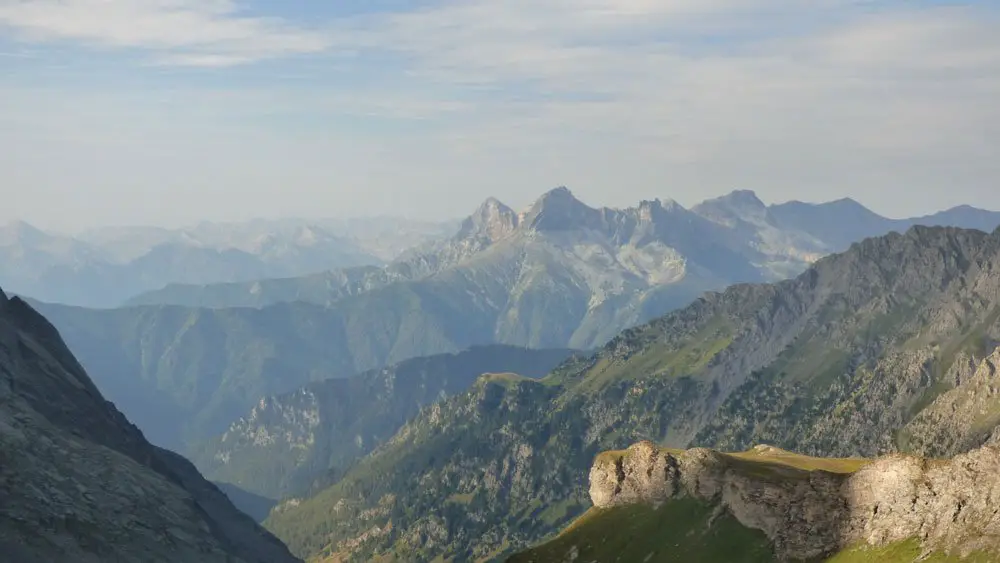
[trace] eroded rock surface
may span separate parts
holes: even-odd
[[[745,526],[763,531],[773,541],[777,555],[784,560],[804,560],[823,556],[860,543],[879,546],[915,537],[927,547],[962,555],[981,550],[1000,552],[1000,449],[988,446],[943,462],[896,454],[879,459],[850,474],[800,469],[779,460],[780,451],[759,446],[752,456],[733,456],[703,449],[671,453],[646,442],[641,442],[620,453],[608,453],[598,457],[590,473],[590,495],[595,507],[604,508],[637,503],[660,503],[675,496],[686,495],[714,503],[731,513]]]

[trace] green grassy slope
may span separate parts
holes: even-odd
[[[565,531],[551,541],[508,559],[508,563],[557,563],[575,561],[610,563],[767,563],[775,560],[768,538],[763,533],[746,528],[730,515],[714,515],[712,507],[691,499],[678,499],[656,508],[646,505],[639,505],[606,509],[592,509]]]
[[[729,514],[717,515],[705,504],[686,498],[670,501],[657,508],[650,505],[639,505],[606,509],[592,509],[553,539],[507,559],[505,563],[570,563],[576,561],[592,563],[778,563],[771,546],[762,532],[744,527]],[[915,538],[879,547],[859,546],[823,558],[801,563],[996,563],[1000,558],[995,554],[979,552],[963,556],[925,550]]]
[[[603,508],[592,508],[549,539],[507,559],[507,563],[556,563],[582,561],[593,563],[665,562],[746,563],[779,561],[771,543],[762,531],[747,527],[721,506],[689,496],[677,496],[658,505],[640,503]],[[722,454],[718,459],[726,465],[728,475],[775,483],[803,482],[815,471],[830,472],[848,476],[869,464],[871,460],[860,458],[821,458],[802,455],[766,446],[761,446],[745,452]],[[964,556],[928,550],[916,538],[882,546],[860,545],[800,563],[916,563],[922,561],[941,563],[990,563],[1000,560],[996,553],[976,552]],[[595,466],[619,467],[627,451],[601,452],[595,459]],[[684,451],[668,449],[667,454],[684,457]]]

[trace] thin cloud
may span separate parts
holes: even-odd
[[[1000,117],[1000,39],[997,9],[981,2],[964,6],[842,0],[451,0],[420,9],[336,19],[307,29],[284,19],[249,17],[231,1],[27,2],[52,12],[14,11],[0,0],[0,19],[27,41],[70,41],[146,51],[152,64],[213,69],[303,52],[320,55],[288,66],[267,65],[268,80],[231,86],[235,91],[213,92],[205,84],[185,83],[186,69],[176,73],[183,92],[99,90],[82,100],[77,92],[53,92],[51,101],[30,94],[0,105],[0,119],[9,113],[10,137],[20,139],[37,122],[48,124],[31,154],[45,155],[48,140],[78,134],[82,148],[91,150],[86,137],[96,131],[124,150],[156,150],[186,163],[167,170],[183,184],[196,161],[222,200],[228,185],[254,187],[259,197],[227,202],[255,216],[279,208],[292,215],[297,201],[363,215],[407,191],[406,209],[415,213],[459,215],[489,194],[522,204],[552,185],[567,184],[593,204],[629,204],[642,197],[673,197],[686,203],[738,187],[757,189],[766,200],[858,197],[889,214],[917,214],[964,201],[996,207]],[[108,23],[77,19],[72,6],[107,4]],[[152,163],[135,174],[151,185],[163,184]],[[266,196],[268,178],[300,197]],[[47,180],[62,168],[40,165],[30,173]],[[249,156],[237,157],[218,148],[234,142]],[[161,95],[170,101],[168,109],[151,101]],[[138,28],[126,15],[141,12]],[[345,195],[353,186],[366,195]]]
[[[101,46],[144,49],[161,52],[163,61],[201,66],[222,66],[297,54],[323,52],[332,42],[323,34],[302,28],[277,18],[249,17],[240,14],[236,2],[229,0],[2,0],[0,4],[0,25],[12,29],[21,40],[41,42],[55,40],[74,41]]]

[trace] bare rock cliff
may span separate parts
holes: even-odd
[[[963,555],[980,550],[1000,552],[1000,449],[988,446],[946,461],[927,460],[911,456],[893,455],[876,460],[851,473],[801,469],[780,460],[783,452],[761,445],[749,456],[737,456],[701,449],[673,453],[661,450],[649,442],[639,442],[624,452],[599,455],[590,473],[590,494],[595,507],[604,508],[637,503],[661,503],[678,496],[688,496],[713,503],[732,514],[745,526],[763,531],[772,541],[781,560],[805,560],[831,554],[848,547],[864,543],[876,546],[916,538],[927,548]]]

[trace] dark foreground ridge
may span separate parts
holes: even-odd
[[[140,431],[103,397],[65,345],[54,327],[20,298],[9,298],[0,291],[0,512],[0,552],[3,560],[21,563],[48,562],[173,562],[280,563],[297,561],[283,544],[239,511],[183,457],[148,444]]]

